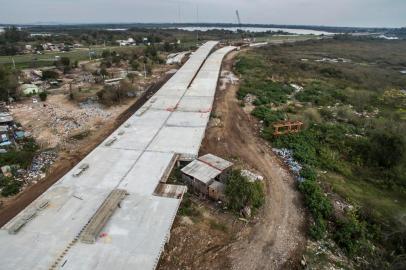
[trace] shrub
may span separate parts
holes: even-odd
[[[39,97],[41,101],[46,101],[48,93],[47,95],[47,92],[43,91],[44,92],[39,93]]]
[[[367,156],[371,165],[375,165],[386,168],[391,168],[399,164],[403,157],[406,150],[406,145],[401,135],[397,134],[393,134],[388,132],[382,131],[384,132],[377,132],[373,134],[370,140],[370,144]]]
[[[313,223],[309,230],[309,235],[315,240],[319,240],[323,239],[326,235],[327,231],[327,227],[326,222],[322,217],[317,217],[315,220],[314,225]]]
[[[2,187],[1,195],[5,197],[8,197],[16,194],[20,191],[22,184],[22,182],[14,180],[15,179],[9,178],[5,178],[2,183],[3,189]]]
[[[42,73],[42,78],[45,80],[53,79],[57,79],[59,77],[58,73],[52,70],[44,70]]]
[[[312,167],[305,165],[302,169],[300,173],[300,176],[307,180],[314,181],[315,181],[317,177],[317,173],[316,172]]]
[[[355,212],[350,212],[346,218],[339,219],[336,223],[336,229],[333,237],[336,243],[349,255],[353,255],[357,254],[366,243],[366,226],[364,222],[359,221]]]
[[[183,199],[181,205],[179,209],[179,214],[183,216],[197,217],[201,215],[200,211],[194,206],[187,192]]]
[[[229,208],[234,211],[239,212],[243,207],[247,206],[251,206],[254,210],[257,209],[263,205],[265,201],[265,196],[263,188],[262,183],[258,182],[249,182],[246,178],[242,176],[240,170],[233,170],[228,179],[227,184],[225,190],[225,194],[227,198]]]
[[[317,182],[310,180],[305,180],[299,184],[299,189],[304,195],[305,204],[309,209],[313,215],[316,220],[319,218],[329,218],[332,212],[332,206],[329,200],[324,194]]]
[[[263,120],[265,125],[268,126],[275,122],[282,120],[283,120],[287,117],[286,116],[283,112],[279,111],[272,111],[270,107],[265,106],[261,105],[263,106],[256,107],[252,112],[252,115],[262,120]]]

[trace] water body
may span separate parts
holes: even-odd
[[[250,27],[240,27],[242,28],[236,27],[175,27],[178,29],[189,31],[193,31],[197,30],[201,31],[216,30],[228,30],[236,32],[238,29],[246,31],[255,32],[263,32],[270,31],[274,32],[281,31],[296,35],[334,35],[334,33],[327,32],[323,31],[304,29],[282,28],[272,28]]]
[[[111,31],[126,31],[129,29],[127,28],[108,28],[104,30]]]

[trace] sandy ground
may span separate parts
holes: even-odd
[[[181,221],[183,217],[179,217],[171,233],[171,240],[165,251],[159,269],[239,269],[243,270],[254,269],[292,269],[299,268],[300,258],[306,246],[305,228],[306,220],[305,210],[302,204],[300,193],[297,191],[294,180],[281,162],[272,152],[268,144],[258,136],[256,130],[257,122],[239,106],[239,101],[235,98],[238,85],[229,85],[226,89],[218,91],[215,103],[214,114],[221,119],[220,124],[210,127],[207,131],[200,154],[211,153],[227,158],[237,159],[259,172],[265,177],[267,190],[266,203],[251,225],[233,227],[233,221],[228,220],[228,224],[231,224],[231,236],[226,238],[218,236],[200,224],[185,226]],[[209,244],[207,239],[211,239],[220,248],[201,253],[201,247]],[[227,57],[223,69],[231,70],[235,52]],[[201,237],[188,237],[189,245],[182,244],[190,233]],[[196,258],[199,263],[185,264],[191,258]]]
[[[122,112],[126,110],[132,103],[133,99],[126,100],[126,102],[118,106],[114,106],[107,108],[95,104],[89,106],[79,107],[77,103],[70,101],[66,95],[60,94],[48,96],[47,101],[43,102],[33,103],[31,99],[21,102],[12,106],[10,110],[15,120],[21,124],[25,130],[31,132],[37,143],[43,148],[57,148],[65,150],[71,150],[75,148],[77,144],[71,137],[81,132],[94,132],[98,129],[102,128],[107,123],[118,116]]]

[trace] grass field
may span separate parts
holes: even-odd
[[[38,54],[29,54],[19,55],[13,56],[15,63],[17,68],[22,68],[39,67],[52,66],[54,61],[57,56],[70,58],[72,62],[76,61],[80,61],[89,60],[89,51],[95,52],[96,56],[92,56],[92,58],[96,58],[101,57],[101,53],[105,50],[109,50],[119,52],[128,52],[135,49],[141,46],[134,47],[130,47],[108,46],[106,47],[101,47],[81,48],[75,49],[71,51],[67,52],[46,52],[40,55]],[[0,56],[0,64],[3,64],[7,66],[13,66],[12,57],[8,56]]]

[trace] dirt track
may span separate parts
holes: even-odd
[[[267,199],[258,223],[251,227],[247,227],[238,234],[236,241],[229,246],[228,259],[233,269],[293,269],[298,267],[301,255],[306,243],[305,232],[305,212],[301,202],[300,195],[295,186],[294,180],[270,149],[266,142],[258,137],[254,130],[256,121],[243,111],[235,97],[239,85],[230,85],[226,90],[218,91],[215,103],[214,113],[221,118],[221,127],[212,127],[207,130],[202,150],[202,154],[210,152],[224,157],[234,157],[240,159],[245,163],[259,171],[265,177],[267,186]],[[231,53],[225,61],[223,70],[231,70],[233,61],[236,53]]]
[[[123,123],[149,99],[172,75],[167,75],[147,89],[148,90],[125,111],[114,120],[107,123],[94,135],[85,139],[77,148],[77,150],[61,157],[51,168],[51,169],[45,178],[38,183],[29,187],[13,198],[2,205],[0,211],[0,227],[4,225],[21,211],[44,192],[70,170],[107,137]]]

